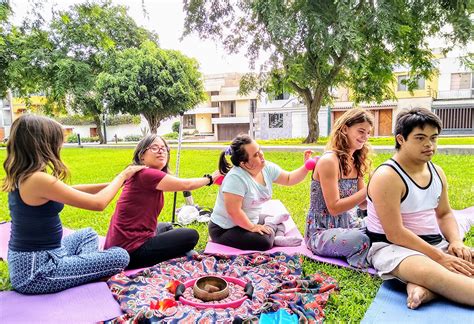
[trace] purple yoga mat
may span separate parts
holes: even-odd
[[[294,247],[274,247],[271,249],[264,252],[266,253],[283,252],[290,255],[301,254],[317,261],[334,265],[344,267],[349,267],[353,269],[347,262],[342,259],[318,256],[314,254],[308,249],[303,241],[300,246]],[[206,246],[204,253],[209,254],[239,255],[252,253],[261,251],[247,250],[242,250],[209,241]],[[292,218],[291,217],[286,221],[284,222],[286,229],[285,236],[297,236],[303,238]],[[357,269],[372,274],[376,274],[376,270],[372,268],[366,269]]]
[[[97,282],[75,287],[58,293],[41,295],[23,295],[13,291],[0,292],[0,323],[94,323],[111,319],[123,314],[117,302],[113,297],[106,283],[104,282]]]

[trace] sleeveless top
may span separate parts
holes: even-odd
[[[356,212],[355,208],[337,215],[331,215],[327,207],[324,199],[320,182],[314,179],[311,181],[310,202],[310,206],[307,220],[308,224],[306,225],[320,229],[343,228],[351,228],[355,217]],[[358,178],[350,178],[348,179],[338,179],[338,185],[340,198],[345,198],[355,194],[358,190]]]
[[[331,215],[326,205],[323,194],[320,181],[312,179],[310,191],[310,206],[307,219],[307,231],[311,231],[323,229],[340,228],[352,228],[356,214],[356,208],[343,212],[338,215]],[[348,197],[354,194],[358,191],[358,178],[338,178],[338,185],[340,199]],[[340,173],[342,176],[343,172],[340,167]],[[330,150],[324,154],[332,152]]]
[[[61,222],[59,216],[59,212],[63,209],[64,204],[53,201],[49,201],[42,205],[38,206],[31,206],[24,203],[20,196],[19,189],[8,193],[8,200],[11,219],[11,231],[9,245],[10,250],[18,252],[29,252],[55,249],[61,247],[61,241],[63,232]]]
[[[437,221],[435,209],[438,205],[443,186],[442,181],[432,162],[427,162],[428,169],[430,173],[430,181],[424,188],[418,185],[395,160],[391,159],[382,164],[393,168],[401,178],[405,185],[406,191],[401,200],[400,209],[403,225],[408,229],[429,243],[436,244],[440,242],[442,238],[440,232]],[[368,215],[366,218],[367,229],[370,234],[382,234],[382,236],[374,236],[375,241],[387,241],[383,229],[370,196],[368,194],[367,205],[367,211]]]

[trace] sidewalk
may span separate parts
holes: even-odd
[[[269,146],[262,146],[262,149],[266,152],[274,151],[287,152],[302,152],[309,149],[321,154],[324,150],[324,146],[300,145],[296,146],[288,145],[273,145]],[[437,154],[468,155],[474,155],[474,145],[440,145],[437,149]],[[210,144],[182,144],[181,149],[184,150],[217,150],[221,151],[226,149],[228,145]],[[81,147],[86,148],[102,148],[131,149],[135,149],[135,144],[102,144],[104,145],[84,143]],[[387,153],[392,154],[396,151],[393,146],[371,146],[376,153]],[[66,143],[65,142],[64,147],[78,147],[78,144]],[[176,144],[171,144],[170,147],[177,150],[178,145]]]

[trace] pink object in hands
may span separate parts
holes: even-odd
[[[309,159],[305,161],[305,168],[310,171],[314,169],[316,165],[318,160],[319,160],[319,156],[315,156],[315,157]]]
[[[224,176],[219,176],[214,182],[214,184],[219,185],[221,185],[224,178]]]

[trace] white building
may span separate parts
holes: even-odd
[[[255,116],[255,138],[262,139],[293,138],[306,137],[308,134],[307,111],[307,107],[296,97],[285,94],[272,101],[265,95],[258,101]],[[327,107],[321,107],[318,116],[320,136],[328,136],[328,131],[330,123],[328,119],[328,111]]]
[[[438,62],[439,75],[438,92],[437,98],[433,101],[432,108],[435,113],[440,117],[443,123],[443,134],[474,134],[474,74],[473,70],[464,64],[463,59],[469,52],[474,52],[474,44],[471,43],[467,48],[459,49],[453,51],[447,54],[446,57],[440,58]]]

